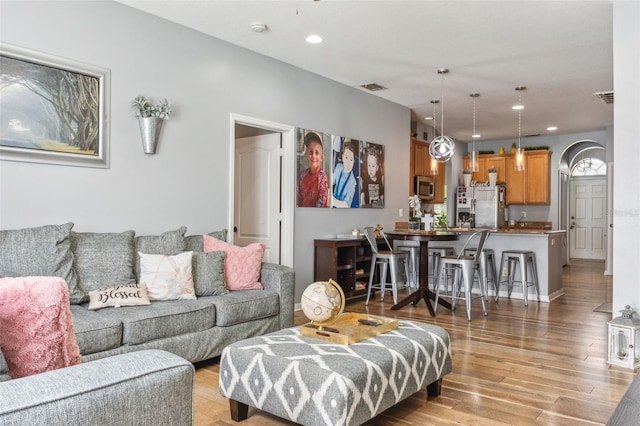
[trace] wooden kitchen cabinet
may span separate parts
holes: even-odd
[[[497,171],[497,177],[496,182],[500,184],[506,182],[506,159],[504,155],[491,155],[486,157],[485,162],[486,169],[487,171],[487,175],[486,180],[488,180],[488,171],[491,167],[495,167]]]
[[[414,176],[430,176],[434,178],[435,184],[435,197],[430,204],[439,204],[445,202],[445,183],[446,163],[438,163],[438,175],[431,175],[431,157],[429,153],[429,143],[419,141],[415,139],[411,139],[410,174],[409,195],[414,195]]]
[[[484,182],[488,180],[486,164],[486,160],[484,156],[478,156],[476,160],[478,165],[478,171],[472,173],[472,181],[480,182]],[[470,170],[470,157],[463,157],[463,170]]]
[[[521,172],[515,171],[515,155],[511,154],[499,155],[478,155],[478,161],[479,171],[472,174],[472,180],[481,183],[488,181],[488,169],[493,166],[497,169],[497,183],[506,184],[508,204],[535,204],[546,205],[550,204],[550,190],[551,151],[545,150],[536,151],[525,151],[525,170]],[[470,157],[463,157],[463,169],[469,169]]]
[[[510,155],[505,158],[506,164],[506,196],[508,205],[517,204],[526,204],[526,167],[524,171],[515,171],[515,155]]]
[[[418,175],[419,176],[431,176],[430,163],[429,144],[420,142],[412,139],[412,150],[413,170],[411,174],[411,177]]]
[[[472,180],[481,183],[489,181],[488,174],[489,167],[495,167],[498,173],[496,183],[506,183],[506,157],[503,155],[480,155],[477,157],[478,171],[472,174]],[[470,169],[470,157],[463,157],[463,169]]]
[[[515,171],[515,156],[511,155],[506,155],[506,174],[507,196],[508,204],[532,204],[549,205],[551,197],[550,179],[551,163],[551,151],[545,150],[537,151],[525,151],[525,171]]]
[[[525,154],[526,163],[525,168],[526,176],[526,204],[539,204],[546,205],[550,204],[550,198],[551,189],[550,187],[551,151],[527,151]]]

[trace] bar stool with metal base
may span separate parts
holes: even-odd
[[[434,291],[439,284],[439,273],[441,261],[441,256],[454,255],[455,251],[453,247],[428,247],[429,259],[429,275],[432,280]],[[445,285],[447,282],[445,279]]]
[[[419,286],[419,255],[420,249],[419,245],[414,246],[404,245],[397,245],[394,249],[401,251],[405,251],[409,253],[409,276],[407,277],[411,291],[417,290]]]
[[[539,301],[539,288],[535,255],[534,251],[518,250],[508,250],[502,252],[500,267],[501,278],[498,284],[498,290],[504,281],[507,285],[508,295],[510,298],[514,283],[518,282],[522,283],[524,305],[528,307],[528,287],[533,286],[535,290],[537,301]],[[521,276],[521,281],[515,280],[517,266],[520,268]],[[495,299],[497,303],[499,297],[499,292],[497,290]],[[529,279],[529,270],[532,272]],[[506,276],[506,281],[502,279]]]
[[[482,255],[480,259],[480,274],[484,277],[484,281],[487,286],[485,289],[485,293],[488,299],[488,290],[489,280],[493,284],[494,292],[497,296],[499,288],[498,282],[499,282],[496,270],[495,258],[493,249],[485,248],[482,251]],[[475,248],[466,248],[464,254],[474,254],[477,249]]]
[[[386,280],[387,270],[390,269],[391,281],[391,287],[394,304],[398,303],[397,291],[399,289],[397,281],[397,266],[400,261],[404,264],[405,277],[409,277],[408,262],[409,264],[409,252],[405,251],[394,251],[382,230],[377,230],[383,237],[389,250],[385,251],[379,250],[375,233],[376,229],[372,227],[365,227],[365,235],[372,249],[372,255],[369,282],[367,288],[367,297],[365,305],[369,303],[372,287],[381,290],[381,298],[384,299],[384,295],[387,285]],[[375,267],[380,265],[380,281],[378,285],[372,283],[375,275]]]
[[[439,277],[446,280],[445,274],[447,270],[453,270],[453,286],[451,295],[452,303],[452,308],[455,308],[455,300],[462,297],[457,296],[461,290],[465,292],[464,298],[466,303],[467,316],[470,322],[471,318],[472,287],[473,287],[475,271],[479,271],[480,252],[481,254],[485,242],[489,235],[489,230],[474,232],[467,240],[460,253],[456,256],[442,256]],[[487,315],[485,300],[486,296],[485,292],[486,286],[484,279],[481,274],[479,281],[480,295],[484,315]],[[477,251],[472,255],[464,255],[465,250],[469,244],[476,236],[478,239]],[[440,286],[436,287],[435,308],[437,309],[440,292]],[[462,282],[464,289],[460,290],[460,280]]]

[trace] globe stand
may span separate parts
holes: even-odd
[[[310,321],[312,326],[320,331],[324,330],[338,319],[344,311],[345,303],[345,298],[344,293],[340,285],[332,279],[327,282],[315,282],[309,285],[303,293],[301,303],[303,312]]]

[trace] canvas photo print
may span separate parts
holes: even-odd
[[[296,128],[297,148],[297,172],[296,207],[330,207],[329,175],[326,170],[330,162],[330,151],[331,135],[318,131],[308,129]]]

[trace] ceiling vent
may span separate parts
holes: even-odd
[[[604,103],[609,104],[613,104],[614,102],[614,92],[612,91],[607,91],[605,92],[598,92],[594,93],[594,95],[600,98]]]
[[[535,137],[540,136],[540,133],[532,133],[530,134],[526,134],[522,136],[526,138],[529,137]]]
[[[366,83],[368,84],[363,84],[359,86],[370,91],[375,91],[386,90],[387,88],[380,85],[376,83]]]

